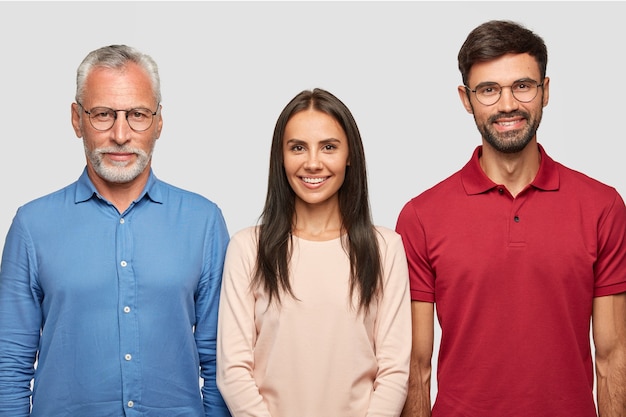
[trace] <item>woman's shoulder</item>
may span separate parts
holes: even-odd
[[[376,225],[375,224],[374,228],[378,235],[384,238],[399,238],[400,236],[396,231],[390,228],[384,226]]]
[[[231,236],[229,246],[236,247],[255,247],[256,245],[258,234],[258,226],[250,226],[240,230],[236,232]]]
[[[401,242],[401,236],[394,230],[384,226],[375,225],[374,227],[376,232],[376,235],[378,239],[380,244],[383,244],[387,246],[393,245]]]
[[[259,226],[249,226],[239,230],[232,235],[231,239],[237,239],[248,238],[251,236],[256,236],[258,229]]]

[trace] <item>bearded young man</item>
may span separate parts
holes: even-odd
[[[483,139],[465,168],[408,202],[399,215],[396,230],[402,235],[409,264],[413,321],[413,345],[408,396],[402,416],[431,416],[430,388],[434,330],[434,305],[442,331],[437,376],[438,389],[432,417],[594,417],[597,405],[601,417],[625,417],[626,408],[626,207],[616,190],[554,161],[536,140],[544,106],[548,104],[550,79],[546,77],[547,49],[541,37],[513,22],[492,20],[472,30],[457,56],[464,84],[457,89],[464,107],[473,117]],[[594,365],[589,334],[592,320],[597,382],[597,404],[593,401]]]

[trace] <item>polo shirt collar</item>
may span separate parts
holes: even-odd
[[[477,146],[474,151],[470,161],[461,169],[461,179],[465,192],[469,195],[481,194],[499,186],[486,176],[480,165],[479,159],[482,153],[482,146]],[[554,191],[559,189],[560,179],[557,164],[553,159],[549,157],[541,145],[537,143],[541,157],[541,161],[538,173],[530,185],[535,188],[546,191]]]
[[[87,168],[85,167],[77,182],[75,197],[75,203],[80,203],[85,202],[98,195],[98,193],[94,185],[87,174]],[[162,185],[160,181],[158,181],[151,168],[150,170],[150,174],[144,190],[135,201],[136,202],[140,201],[145,196],[152,201],[156,203],[163,203],[163,198]]]

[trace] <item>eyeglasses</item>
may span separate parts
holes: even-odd
[[[477,100],[483,105],[490,106],[498,102],[504,88],[510,88],[513,96],[517,101],[524,103],[532,102],[537,95],[539,87],[543,87],[543,83],[540,84],[533,80],[519,80],[508,86],[501,86],[496,83],[488,83],[479,85],[475,90],[467,86],[463,86],[468,90],[476,95]]]
[[[142,108],[137,108],[126,110],[117,110],[105,107],[95,107],[88,111],[84,107],[78,100],[77,103],[89,117],[90,122],[93,128],[99,131],[106,131],[112,128],[117,118],[118,112],[125,112],[125,118],[131,129],[137,132],[143,132],[150,128],[153,122],[153,118],[157,113],[158,109],[154,113],[150,109]]]

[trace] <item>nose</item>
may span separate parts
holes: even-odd
[[[305,169],[310,170],[318,170],[322,168],[322,164],[319,158],[318,152],[312,151],[308,154],[305,165]]]
[[[502,87],[500,94],[500,98],[497,103],[499,110],[506,113],[517,110],[519,103],[513,95],[512,88],[510,87]]]
[[[111,139],[117,143],[121,145],[129,141],[131,137],[132,130],[130,127],[126,118],[127,114],[125,111],[117,111],[116,114],[117,116],[111,129],[110,128],[111,135]]]

